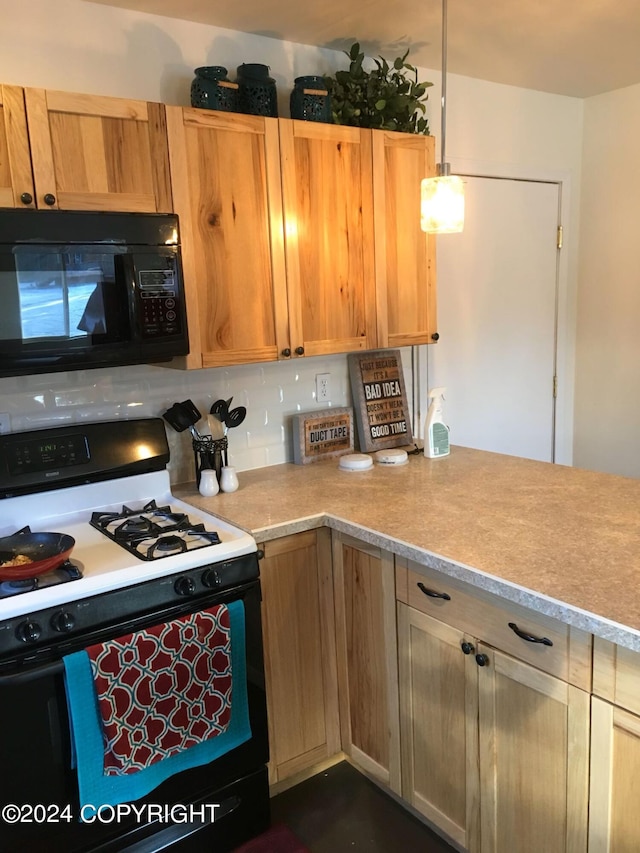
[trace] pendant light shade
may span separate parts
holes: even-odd
[[[438,176],[423,179],[421,183],[421,229],[428,233],[438,234],[462,232],[464,224],[464,186],[461,178],[450,174],[450,166],[445,161],[446,127],[446,111],[447,19],[447,0],[442,1],[442,86],[441,109],[441,161],[438,165]]]
[[[446,175],[421,180],[421,229],[426,232],[436,234],[462,232],[464,224],[464,187],[462,179],[458,176]]]

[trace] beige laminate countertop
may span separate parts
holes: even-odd
[[[531,608],[628,647],[640,651],[640,480],[615,476],[454,446],[449,457],[432,461],[421,455],[409,456],[409,463],[399,467],[374,465],[369,471],[341,472],[336,459],[304,465],[285,464],[239,473],[239,491],[203,499],[193,484],[174,487],[174,492],[186,501],[251,532],[258,543],[325,524]]]

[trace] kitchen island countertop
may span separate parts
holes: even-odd
[[[239,473],[239,491],[204,499],[192,483],[174,487],[175,495],[252,533],[259,543],[324,524],[508,599],[640,652],[640,480],[454,446],[449,457],[433,460],[413,454],[405,466],[376,466],[366,471],[342,471],[335,459],[304,465],[285,464]]]

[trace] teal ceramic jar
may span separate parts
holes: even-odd
[[[250,63],[237,66],[237,80],[239,88],[239,108],[241,112],[256,115],[278,117],[276,80],[269,76],[269,69],[267,65]]]
[[[331,122],[331,115],[330,98],[323,76],[309,75],[295,78],[294,87],[290,97],[290,110],[291,118],[310,121]]]
[[[228,111],[238,111],[238,86],[229,82],[227,76],[227,69],[221,66],[205,66],[194,69],[195,76],[191,85],[191,105],[198,108]]]

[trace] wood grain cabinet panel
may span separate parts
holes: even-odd
[[[401,789],[397,649],[393,562],[391,554],[342,534],[334,534],[333,557],[336,610],[336,632],[342,749],[363,770],[398,793]]]
[[[478,683],[478,668],[473,655],[463,655],[460,646],[461,632],[404,604],[398,603],[398,636],[402,761],[402,796],[414,807],[462,847],[474,853],[479,847]]]
[[[419,215],[421,179],[435,175],[434,137],[386,131],[373,131],[372,136],[377,312],[377,329],[378,347],[401,347],[433,342],[432,334],[437,333],[435,237],[421,232]]]
[[[590,810],[589,829],[589,853],[630,853],[640,849],[640,812],[638,808],[638,782],[640,771],[640,654],[597,637],[594,640],[594,668],[592,710]]]
[[[532,850],[543,850],[547,853],[587,853],[589,767],[589,731],[590,719],[589,694],[529,665],[482,644],[478,644],[478,653],[486,656],[487,662],[479,674],[479,722],[481,853],[528,853]]]
[[[27,88],[25,98],[37,208],[52,209],[141,212],[172,212],[172,202],[164,105],[141,101]]]
[[[403,796],[445,833],[471,853],[531,853],[532,849],[553,853],[586,853],[588,820],[590,693],[568,682],[569,677],[590,686],[582,663],[572,665],[572,635],[560,642],[558,659],[530,658],[529,644],[514,645],[515,636],[499,627],[512,605],[435,572],[408,571],[405,560],[397,559],[396,569],[399,622],[400,694],[403,777]],[[448,596],[436,598],[414,589],[421,582],[430,592]],[[531,614],[530,629],[539,629],[538,614]],[[579,636],[577,660],[582,661],[583,645]],[[518,608],[518,618],[526,618],[527,610]]]
[[[270,750],[270,782],[275,785],[330,758],[340,751],[330,533],[326,528],[263,543],[265,557],[261,563],[262,606]]]
[[[168,106],[167,117],[175,209],[180,218],[183,235],[183,259],[190,333],[190,356],[186,367],[210,367],[241,363],[277,360],[281,351],[289,347],[277,119]]]
[[[279,121],[282,173],[290,337],[293,354],[310,356],[372,348],[376,345],[373,217],[371,133],[357,128],[283,119]]]
[[[0,89],[0,207],[35,208],[35,194],[31,164],[31,158],[24,97],[24,91],[21,87],[2,85]]]

